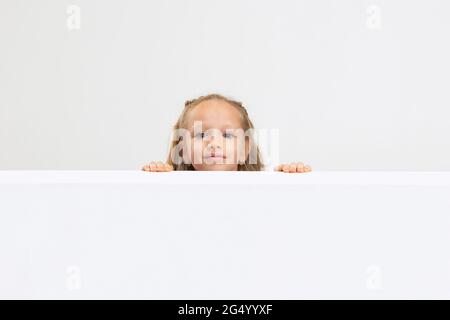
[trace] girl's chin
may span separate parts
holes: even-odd
[[[195,167],[194,165],[194,168],[198,171],[236,171],[237,169],[236,165],[230,164],[213,164],[209,165],[203,165]]]

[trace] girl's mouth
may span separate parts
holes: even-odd
[[[215,160],[213,161],[219,160],[221,161],[225,159],[226,157],[224,155],[218,154],[214,154],[216,155],[210,155],[205,157],[205,159],[209,159],[207,160],[211,161]]]

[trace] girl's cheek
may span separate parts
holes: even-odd
[[[190,152],[192,164],[200,164],[200,162],[202,159],[203,152],[204,148],[204,146],[202,142],[198,142],[192,141],[190,149]]]
[[[241,163],[245,162],[245,156],[246,152],[245,152],[247,141],[240,143],[239,143],[236,141],[234,150],[233,150],[236,161],[238,164]]]

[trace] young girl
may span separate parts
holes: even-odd
[[[152,172],[162,172],[176,170],[224,171],[260,171],[264,170],[259,148],[254,142],[253,132],[254,128],[253,124],[249,118],[247,111],[241,102],[235,101],[218,94],[210,94],[196,99],[186,101],[184,109],[174,127],[174,134],[166,163],[153,161],[143,167],[142,170]],[[289,173],[311,172],[311,167],[300,162],[277,165],[273,170]]]

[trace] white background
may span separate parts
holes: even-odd
[[[260,128],[280,129],[280,161],[304,161],[317,170],[450,170],[449,86],[450,62],[450,1],[391,0],[254,1],[178,0],[168,1],[44,0],[36,1],[0,0],[0,169],[138,169],[147,161],[165,159],[170,129],[187,100],[211,92],[221,93],[244,102],[255,125]],[[70,4],[80,8],[80,28],[73,29],[73,11],[66,13]]]

